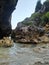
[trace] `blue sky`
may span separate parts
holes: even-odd
[[[13,13],[12,16],[12,22],[11,20],[12,25],[12,29],[14,29],[17,25],[17,23],[22,21],[23,20],[27,17],[30,17],[33,12],[35,11],[35,7],[38,0],[18,0],[17,7],[16,5],[16,9]],[[43,4],[43,2],[46,0],[41,0]]]

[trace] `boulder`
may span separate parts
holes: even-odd
[[[49,65],[49,62],[45,62],[43,63],[40,61],[36,62],[32,65]]]
[[[13,46],[13,41],[8,37],[3,37],[3,39],[0,39],[0,47],[9,47]]]
[[[49,43],[49,37],[45,35],[41,37],[38,38],[41,39],[41,43]]]
[[[39,28],[35,26],[24,26],[26,27],[22,27],[18,29],[17,27],[14,31],[13,31],[11,35],[12,39],[16,42],[27,43],[38,43],[39,39],[38,40],[39,35],[40,37],[44,35],[44,29],[43,28]]]

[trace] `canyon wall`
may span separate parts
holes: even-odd
[[[0,38],[1,38],[5,36],[9,36],[11,32],[12,28],[11,23],[11,17],[12,13],[15,9],[15,7],[17,4],[18,0],[0,0]]]

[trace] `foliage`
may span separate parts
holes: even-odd
[[[33,24],[30,20],[29,22],[23,23],[24,25],[29,26]]]
[[[48,1],[49,1],[49,0],[45,0]]]
[[[23,22],[22,20],[22,24],[25,26],[28,26],[33,24],[33,23],[30,18],[27,17]]]
[[[49,12],[45,13],[41,18],[42,21],[41,24],[45,24],[44,25],[48,23],[49,23]]]
[[[43,3],[43,8],[42,8],[41,0],[38,0],[37,4],[35,9],[35,13],[32,14],[31,17],[27,18],[24,21],[21,22],[25,25],[28,26],[28,25],[32,25],[35,24],[35,25],[39,26],[39,25],[45,25],[46,24],[49,23],[49,2],[48,2],[49,0],[47,0]],[[40,12],[43,11],[43,8],[44,8],[44,12]],[[41,10],[40,9],[41,9]],[[40,10],[40,11],[39,10]]]
[[[35,13],[33,14],[32,14],[30,18],[31,20],[35,20],[37,18],[41,16],[41,14],[39,13]]]
[[[47,12],[45,16],[49,19],[49,12]]]

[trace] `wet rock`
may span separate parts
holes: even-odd
[[[9,47],[13,46],[13,41],[8,37],[3,37],[3,39],[0,39],[0,47]]]
[[[38,62],[34,62],[36,63],[32,65],[49,65],[48,61],[47,63],[45,62],[46,63]]]

